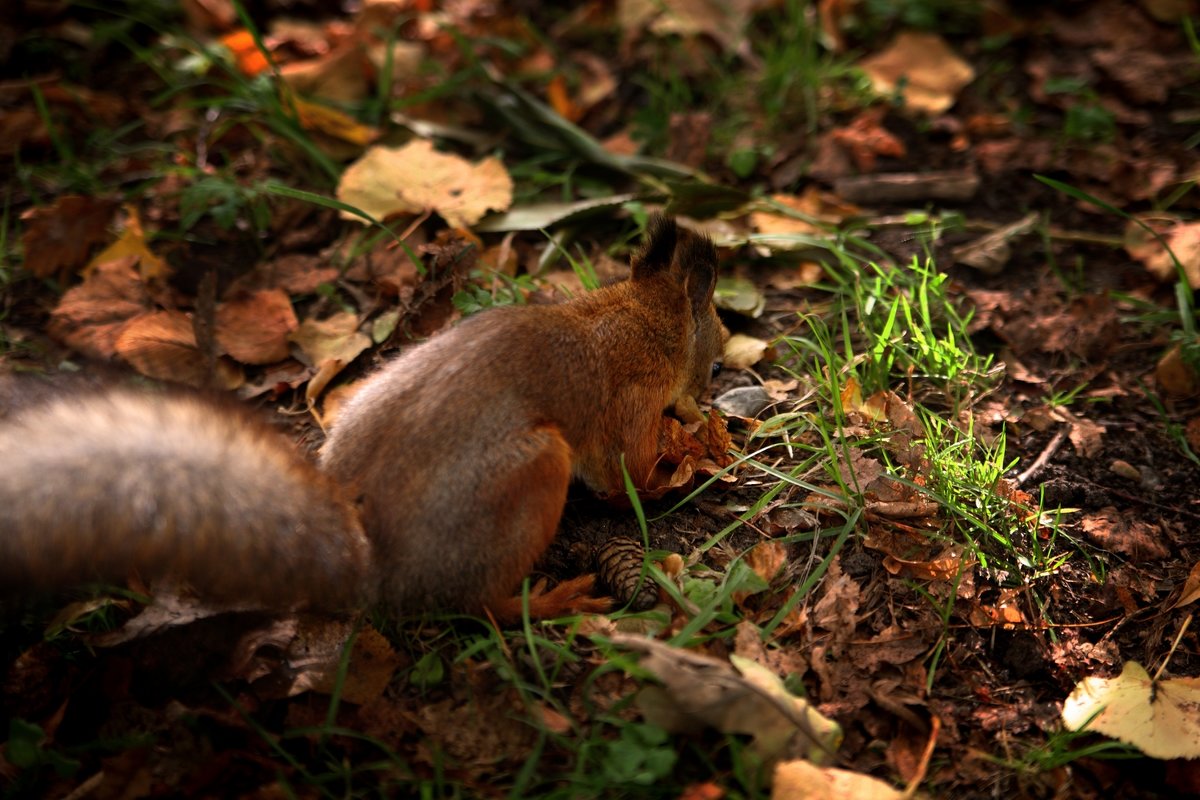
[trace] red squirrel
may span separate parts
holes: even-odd
[[[280,436],[206,400],[180,394],[114,390],[64,397],[16,411],[0,424],[0,596],[58,589],[89,579],[119,580],[133,573],[187,582],[204,596],[257,601],[272,607],[359,608],[378,600],[396,614],[438,609],[520,616],[519,585],[555,535],[572,477],[607,495],[624,492],[623,467],[638,487],[650,486],[656,471],[658,432],[664,410],[701,396],[720,367],[724,331],[712,303],[718,261],[712,241],[656,215],[628,279],[556,305],[508,307],[484,312],[406,351],[367,378],[336,415],[315,469]],[[568,606],[589,583],[578,579],[531,600],[530,613],[544,617]]]

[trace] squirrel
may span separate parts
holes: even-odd
[[[379,602],[397,614],[447,610],[520,618],[522,598],[513,595],[555,535],[573,477],[599,493],[623,494],[625,470],[637,488],[649,488],[656,478],[658,431],[664,411],[678,404],[692,408],[720,368],[724,336],[713,302],[718,257],[712,241],[656,214],[631,262],[631,278],[557,304],[498,308],[481,313],[405,351],[368,377],[336,413],[315,467],[284,438],[249,417],[196,395],[112,389],[29,404],[0,419],[0,598],[53,591],[91,580],[120,580],[134,573],[184,582],[205,597],[256,602],[272,608],[352,611]],[[530,615],[551,616],[563,609],[600,610],[602,601],[579,601],[592,579],[587,576],[527,599]]]

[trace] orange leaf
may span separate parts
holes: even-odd
[[[581,116],[581,110],[578,105],[574,103],[570,96],[565,79],[562,74],[556,74],[547,85],[547,98],[551,106],[559,115],[572,122],[576,122]]]
[[[78,351],[100,359],[109,359],[116,353],[116,340],[122,329],[130,319],[144,313],[152,304],[145,287],[134,267],[136,260],[133,255],[101,263],[80,285],[67,291],[51,314],[50,332],[52,336]]]
[[[197,347],[191,317],[179,311],[158,311],[144,314],[131,320],[122,330],[116,341],[116,352],[142,374],[158,379],[178,382],[197,387],[204,387],[210,385],[210,374],[207,360]],[[217,368],[217,384],[223,388],[234,388],[241,383],[240,372],[218,361]]]
[[[216,338],[222,349],[236,360],[248,364],[268,364],[288,358],[289,352],[289,334],[299,326],[288,295],[280,290],[264,290],[247,294],[219,305],[215,314]]]
[[[268,69],[269,62],[258,47],[252,34],[246,30],[240,30],[227,34],[220,38],[220,42],[231,51],[234,56],[237,67],[246,76],[253,77]]]

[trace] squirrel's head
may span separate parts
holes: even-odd
[[[678,226],[673,218],[657,214],[650,219],[644,244],[632,261],[633,280],[642,280],[664,275],[683,289],[689,308],[689,341],[685,380],[682,394],[699,399],[720,369],[726,333],[713,304],[713,297],[717,276],[717,251],[710,238]]]

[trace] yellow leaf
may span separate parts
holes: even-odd
[[[319,132],[350,143],[365,147],[380,136],[378,129],[361,123],[342,111],[297,97],[291,98],[298,114],[300,125],[306,130]]]
[[[164,260],[152,252],[148,247],[136,208],[128,204],[125,208],[127,216],[123,232],[119,238],[91,260],[82,272],[85,281],[99,265],[130,256],[136,259],[141,277],[145,281],[164,280],[168,273],[168,268]]]
[[[1110,679],[1089,677],[1079,682],[1064,704],[1062,719],[1069,730],[1089,729],[1132,745],[1148,756],[1159,759],[1200,758],[1200,678],[1177,678],[1154,681],[1139,663],[1131,661],[1126,663],[1120,676]]]
[[[400,148],[377,146],[369,149],[344,172],[337,190],[338,199],[379,219],[400,213],[416,214],[429,210],[435,211],[453,227],[465,228],[479,221],[488,210],[505,210],[512,204],[512,180],[501,162],[492,156],[474,164],[454,155],[438,152],[428,140],[417,139]],[[348,219],[362,219],[344,211],[341,215]]]
[[[927,33],[901,32],[886,49],[861,61],[859,65],[871,80],[876,91],[882,94],[891,94],[899,89],[908,107],[930,114],[941,114],[953,105],[959,91],[974,79],[975,73],[970,65],[954,53],[939,35]]]

